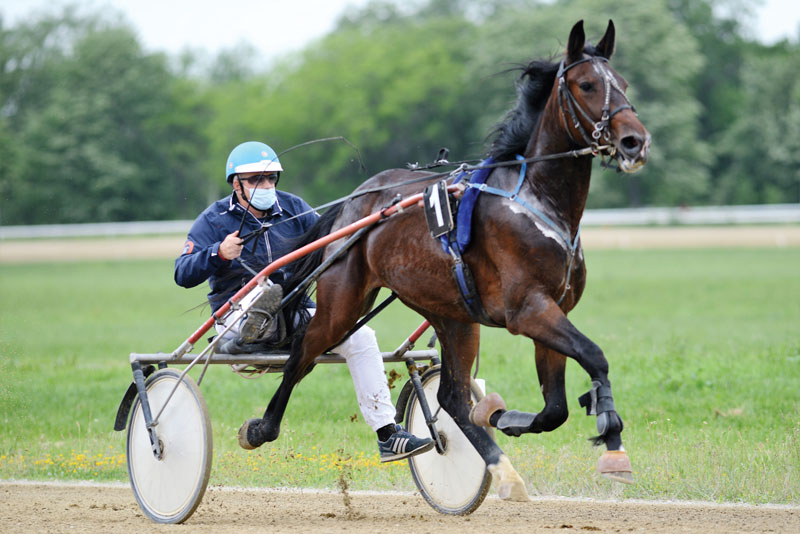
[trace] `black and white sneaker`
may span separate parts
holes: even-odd
[[[400,425],[396,425],[396,431],[385,441],[378,440],[379,451],[382,463],[396,461],[429,451],[434,447],[434,441],[430,438],[419,438],[408,432]]]

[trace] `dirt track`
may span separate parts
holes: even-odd
[[[149,533],[171,532],[220,534],[328,532],[368,533],[387,532],[454,534],[476,533],[633,532],[660,533],[795,533],[800,532],[800,508],[761,507],[728,505],[643,503],[639,502],[599,502],[564,500],[535,500],[529,504],[507,503],[490,496],[473,515],[465,517],[444,516],[435,512],[417,494],[353,494],[349,509],[345,506],[343,494],[331,493],[209,489],[196,513],[182,526],[156,525],[140,513],[130,488],[121,486],[71,486],[0,483],[0,533],[126,532]]]
[[[800,225],[771,225],[767,226],[684,227],[608,228],[587,228],[582,231],[582,243],[585,249],[609,249],[746,247],[800,247]],[[169,237],[86,239],[57,239],[0,241],[0,263],[46,262],[55,260],[66,261],[147,258],[173,258],[180,254],[184,238],[180,236]]]

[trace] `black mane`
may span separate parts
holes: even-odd
[[[504,119],[493,128],[490,134],[492,140],[489,155],[497,161],[512,160],[516,154],[523,154],[539,121],[553,86],[558,69],[560,63],[543,60],[534,60],[527,65],[519,68],[523,71],[517,83],[517,101],[514,107],[505,115]],[[596,48],[591,45],[587,44],[583,52],[593,57],[598,55]]]

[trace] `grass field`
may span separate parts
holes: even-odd
[[[617,406],[627,426],[623,434],[638,484],[620,489],[593,473],[599,453],[586,439],[595,433],[594,420],[582,414],[576,398],[590,387],[587,375],[573,362],[568,363],[567,384],[571,418],[556,432],[519,438],[497,437],[534,494],[785,503],[800,504],[800,248],[720,250],[588,251],[589,283],[583,300],[571,317],[575,324],[602,347],[609,359]],[[130,381],[129,352],[172,351],[206,318],[205,289],[183,290],[173,284],[171,260],[0,265],[0,478],[127,480],[124,434],[111,431],[118,401]],[[345,469],[354,489],[414,489],[405,463],[379,465],[374,435],[361,420],[346,366],[319,366],[295,391],[278,440],[250,453],[237,448],[235,434],[242,420],[261,414],[278,383],[278,374],[247,382],[222,366],[211,367],[202,387],[212,415],[215,450],[212,485],[333,487]],[[499,391],[512,408],[537,411],[542,407],[530,341],[499,330],[484,329],[479,370],[490,391]],[[373,322],[384,350],[394,349],[421,320],[403,307],[393,306]]]

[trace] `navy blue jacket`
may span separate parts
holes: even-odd
[[[257,272],[273,261],[293,251],[293,241],[308,230],[319,217],[306,202],[299,197],[282,191],[277,191],[277,200],[264,219],[259,219],[240,205],[235,193],[212,204],[199,215],[191,227],[182,254],[175,261],[174,277],[177,284],[187,288],[194,287],[208,280],[211,288],[207,298],[214,312],[254,276],[242,266],[242,262]],[[245,244],[240,258],[229,261],[221,259],[218,254],[219,246],[226,236],[238,230],[243,216],[245,220],[239,236],[244,236],[266,225],[267,229],[262,236],[252,239]],[[269,278],[278,282],[289,274],[284,267]],[[302,213],[298,218],[291,218]]]

